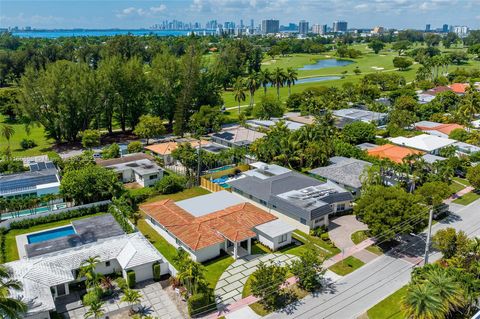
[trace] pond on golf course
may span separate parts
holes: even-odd
[[[317,63],[304,65],[303,67],[298,69],[299,70],[315,70],[332,67],[346,66],[355,62],[349,60],[331,59],[322,59],[324,60],[319,60],[316,62]]]
[[[308,83],[312,83],[326,81],[342,79],[341,78],[340,76],[320,76],[318,77],[314,77],[298,79],[296,82],[296,84]]]

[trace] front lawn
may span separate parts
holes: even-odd
[[[464,187],[471,186],[470,182],[467,179],[458,177],[454,177],[451,179],[461,184],[465,185],[466,186]]]
[[[460,191],[466,187],[462,185],[455,181],[451,181],[453,182],[449,185],[449,187],[451,194],[454,194]]]
[[[329,269],[339,275],[344,276],[350,273],[363,266],[364,262],[352,256],[350,256],[345,259],[331,266]]]
[[[226,254],[207,262],[203,263],[205,269],[204,273],[207,281],[212,289],[214,289],[220,277],[223,273],[234,261],[233,257]]]
[[[173,194],[162,194],[154,196],[148,199],[147,199],[146,203],[153,202],[161,200],[170,199],[174,201],[179,201],[199,196],[208,194],[211,192],[201,187],[192,187],[194,188],[185,189],[184,191]]]
[[[8,231],[5,236],[6,258],[6,262],[14,261],[19,259],[19,255],[17,246],[16,241],[16,236],[30,233],[58,227],[68,225],[73,221],[105,214],[106,213],[99,213],[58,221],[39,225],[35,226],[25,229],[13,229]]]
[[[169,243],[157,232],[144,220],[146,219],[139,219],[137,226],[138,229],[154,246],[171,264],[175,266],[174,259],[177,253],[176,248]]]
[[[351,235],[351,238],[355,245],[356,245],[369,238],[370,237],[365,230],[361,230],[356,232]],[[378,255],[384,254],[383,253],[383,249],[376,245],[372,245],[366,248],[366,250]]]
[[[406,285],[383,300],[373,307],[368,310],[367,313],[369,319],[382,319],[386,318],[393,319],[405,319],[405,317],[402,313],[400,307],[400,303],[402,299],[406,294],[407,290]]]
[[[295,230],[292,236],[297,239],[298,239],[302,241],[305,241],[298,237],[299,236],[305,238],[307,241],[320,247],[330,252],[327,257],[330,257],[337,254],[341,252],[341,250],[336,247],[333,243],[329,242],[327,242],[318,237],[309,235],[299,230]]]
[[[480,198],[480,195],[477,193],[472,191],[454,200],[453,203],[459,204],[462,205],[467,205],[471,203]]]

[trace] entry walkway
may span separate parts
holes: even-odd
[[[362,230],[367,230],[368,226],[362,222],[358,221],[354,215],[346,215],[331,220],[329,226],[329,231],[328,233],[331,241],[340,249],[347,249],[355,245],[351,239],[351,235],[356,232]]]

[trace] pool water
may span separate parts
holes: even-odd
[[[322,59],[324,60],[320,60],[313,64],[309,64],[302,67],[297,70],[315,70],[332,67],[345,66],[353,63],[355,62],[347,60],[331,59]]]
[[[319,77],[313,77],[300,79],[296,81],[296,84],[308,83],[312,83],[326,81],[342,79],[341,78],[340,76],[321,76]]]
[[[74,226],[66,226],[68,227],[64,227],[50,230],[42,232],[29,235],[27,235],[27,239],[29,244],[43,242],[49,240],[67,236],[72,235],[76,233],[73,227]]]

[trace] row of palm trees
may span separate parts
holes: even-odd
[[[60,194],[46,194],[39,197],[32,196],[13,198],[6,198],[0,197],[0,218],[2,214],[12,214],[12,216],[17,217],[19,216],[21,211],[28,211],[32,214],[34,214],[37,208],[45,204],[51,211],[53,204],[58,200],[63,198]]]
[[[288,68],[285,70],[278,67],[271,72],[268,68],[257,72],[250,73],[246,78],[238,77],[233,86],[234,100],[238,102],[238,110],[240,114],[241,101],[242,102],[246,100],[246,92],[248,91],[250,95],[250,101],[249,105],[251,108],[254,104],[254,96],[256,91],[262,86],[266,96],[268,85],[275,86],[277,91],[277,98],[280,99],[280,88],[287,85],[289,89],[289,96],[291,93],[291,87],[298,79],[298,72],[293,68]]]

